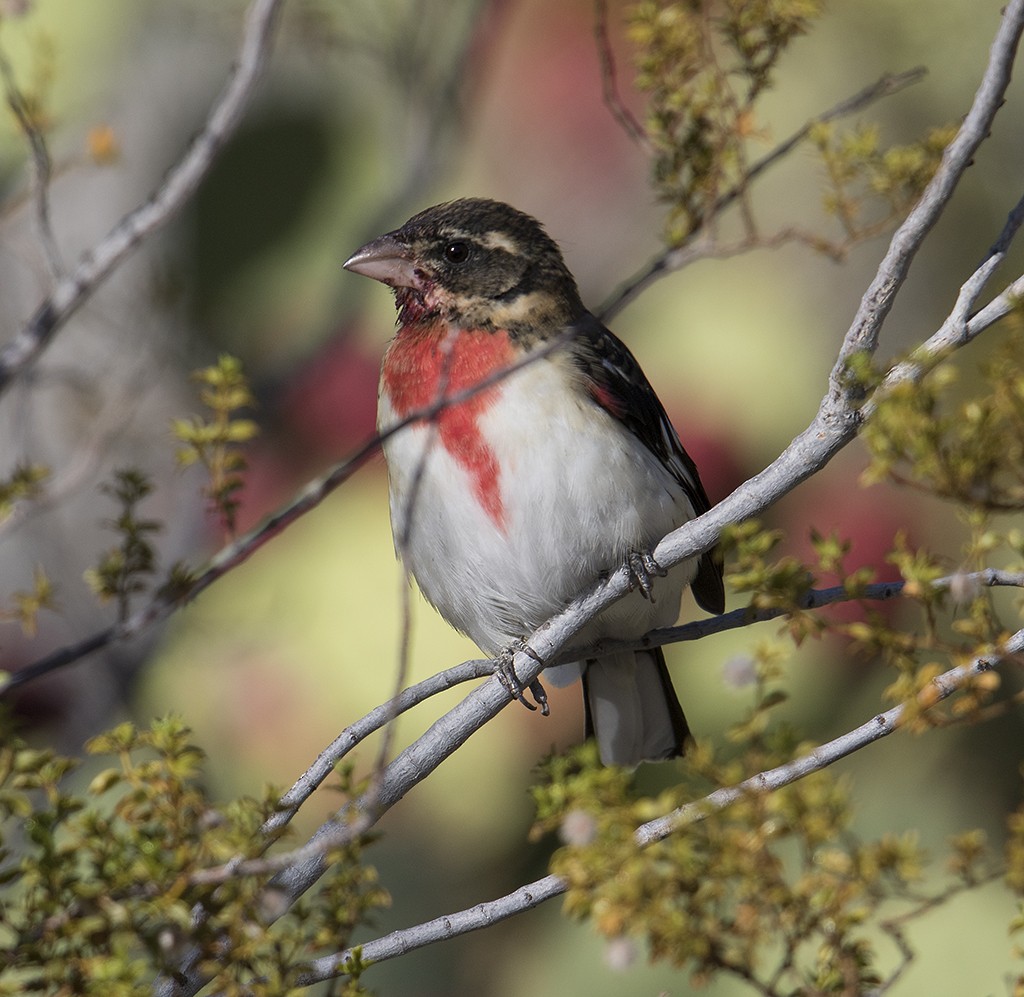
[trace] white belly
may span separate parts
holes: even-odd
[[[680,486],[626,429],[586,397],[567,394],[564,376],[553,363],[539,362],[503,381],[498,398],[479,420],[484,439],[498,457],[503,520],[500,525],[477,501],[470,475],[439,442],[437,431],[425,425],[408,426],[384,445],[389,467],[392,521],[400,554],[425,595],[448,622],[472,638],[486,653],[495,654],[536,628],[604,572],[619,567],[630,550],[649,550],[667,533],[693,517],[693,509]],[[696,565],[690,561],[656,582],[653,605],[635,592],[608,609],[580,634],[581,643],[605,636],[630,637],[676,621],[681,592],[695,575]],[[381,395],[378,421],[383,428],[395,419],[386,394]]]

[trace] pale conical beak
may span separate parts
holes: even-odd
[[[393,288],[406,287],[417,289],[423,289],[423,273],[416,267],[411,258],[409,248],[392,235],[384,235],[363,246],[344,263],[343,267],[353,272],[379,281]]]

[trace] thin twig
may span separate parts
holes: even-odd
[[[821,125],[862,111],[873,103],[899,92],[921,81],[927,74],[927,67],[918,66],[904,72],[884,75],[875,82],[806,123],[799,129],[754,164],[745,175],[746,183],[758,176],[776,162],[785,156],[809,136],[813,129]]]
[[[629,137],[634,141],[649,155],[652,151],[650,141],[644,128],[623,101],[618,88],[615,59],[608,28],[607,0],[595,0],[595,18],[594,33],[600,62],[602,90],[604,102],[615,119]]]
[[[8,104],[18,124],[28,143],[32,165],[30,181],[30,188],[33,201],[36,232],[51,280],[56,281],[65,275],[64,265],[51,224],[49,191],[52,174],[52,162],[45,137],[16,81],[13,70],[5,54],[0,50],[0,74]]]
[[[335,769],[339,761],[364,739],[393,719],[432,697],[465,682],[493,675],[494,665],[493,659],[473,659],[439,672],[403,690],[394,699],[379,706],[345,729],[320,753],[315,761],[280,800],[274,813],[260,829],[260,836],[271,837],[279,833],[295,815],[306,800]]]
[[[1019,293],[1014,290],[1024,279],[1020,277],[980,312],[970,315],[982,291],[996,270],[1004,261],[1015,237],[1024,223],[1024,195],[1008,215],[1000,235],[981,264],[961,287],[952,311],[938,331],[916,350],[910,360],[890,375],[897,379],[918,378],[932,363],[950,350],[964,345],[999,318],[1003,317],[1019,304]],[[978,319],[983,313],[986,317],[983,322]]]
[[[889,937],[900,953],[900,962],[877,991],[880,995],[889,992],[904,974],[913,961],[914,955],[902,928],[906,923],[942,906],[963,892],[997,881],[1005,876],[1005,869],[994,869],[987,873],[974,878],[953,883],[945,889],[931,896],[920,898],[914,907],[896,916],[890,917],[879,922],[879,929]]]
[[[269,58],[277,20],[284,0],[253,0],[246,15],[241,46],[231,74],[204,124],[179,162],[171,168],[161,186],[141,205],[122,218],[106,236],[81,255],[72,273],[59,280],[49,295],[38,305],[28,322],[0,351],[0,395],[41,355],[57,332],[106,278],[152,234],[168,222],[192,196],[219,152],[238,125]]]
[[[132,387],[107,404],[90,428],[89,438],[76,446],[68,461],[57,472],[46,477],[40,494],[18,502],[0,523],[0,538],[15,531],[21,525],[58,506],[66,499],[81,490],[83,484],[99,466],[113,443],[130,423],[146,380],[144,367],[138,366],[126,380]],[[75,372],[71,370],[67,381],[75,386]],[[51,377],[57,372],[52,369],[46,373]]]
[[[750,167],[740,180],[718,198],[708,210],[704,223],[693,232],[679,245],[665,249],[614,292],[597,312],[602,321],[607,321],[621,310],[643,290],[658,279],[681,269],[709,253],[695,254],[691,251],[693,244],[706,239],[708,224],[745,193],[758,178],[800,144],[816,126],[860,111],[877,101],[918,82],[927,73],[923,66],[901,73],[884,75],[874,83],[810,120]]]
[[[475,659],[445,670],[401,691],[392,699],[379,706],[345,729],[320,753],[315,761],[280,800],[274,812],[262,825],[257,835],[268,849],[305,802],[335,770],[338,763],[367,736],[391,724],[395,718],[435,695],[467,681],[489,676],[493,673],[494,663],[491,659]],[[269,859],[236,857],[219,866],[205,869],[192,875],[192,882],[210,884],[241,876],[263,875],[275,872],[350,842],[365,832],[372,823],[373,811],[369,808],[360,821],[337,826],[338,833],[334,837],[326,835],[295,850],[278,854]]]
[[[761,608],[743,607],[726,613],[677,626],[656,629],[635,640],[603,640],[582,648],[570,648],[562,652],[554,663],[630,650],[640,650],[703,639],[709,636],[788,616],[794,611],[787,608]],[[809,590],[797,603],[797,610],[807,611],[850,602],[887,601],[902,596],[906,583],[902,581],[870,583],[854,595],[843,586]],[[1011,587],[1024,588],[1024,572],[1010,572],[993,569],[984,569],[980,571],[954,574],[935,580],[931,587],[938,591],[948,591],[955,586],[962,586],[968,590],[996,587]]]

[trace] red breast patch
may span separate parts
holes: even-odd
[[[439,325],[402,327],[388,348],[382,366],[382,382],[399,417],[433,404],[440,398],[457,394],[479,383],[497,370],[507,367],[515,358],[507,333],[472,330],[459,332],[453,340],[446,341],[447,326]],[[500,468],[495,455],[484,439],[478,423],[479,416],[492,404],[497,388],[496,384],[444,409],[437,416],[439,442],[469,474],[476,497],[493,521],[501,528],[505,520],[500,488]]]

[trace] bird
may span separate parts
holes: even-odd
[[[608,638],[631,639],[677,621],[682,593],[689,584],[700,607],[716,615],[725,609],[721,567],[714,549],[664,572],[650,553],[662,537],[711,507],[699,474],[648,379],[629,349],[586,308],[558,245],[535,218],[500,201],[467,197],[432,206],[362,247],[342,265],[349,271],[377,280],[394,290],[398,326],[384,353],[379,384],[377,421],[388,471],[390,512],[396,551],[423,594],[444,619],[490,655],[511,663],[512,648],[524,649],[526,636],[602,577],[627,564],[634,589],[587,624],[576,637],[582,646]],[[608,651],[580,661],[547,667],[541,674],[557,687],[583,680],[586,736],[595,736],[602,764],[629,766],[681,756],[692,737],[659,646],[644,650]]]

